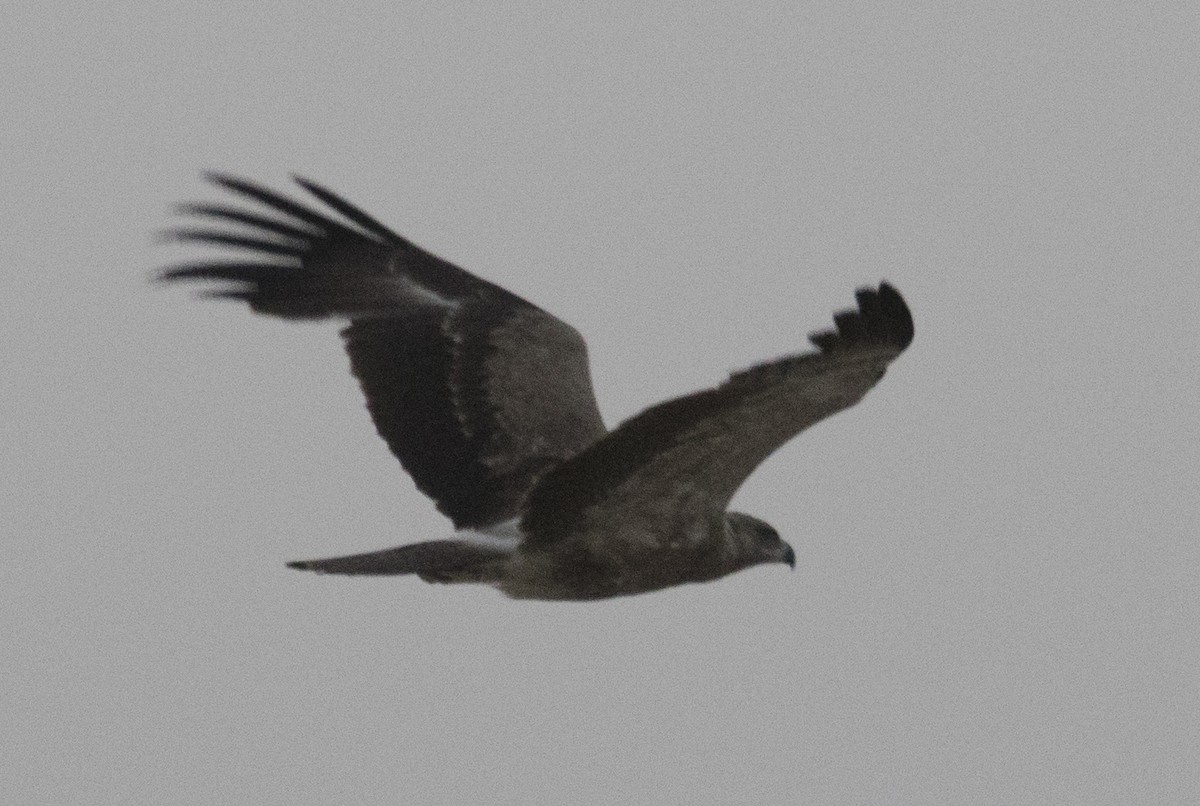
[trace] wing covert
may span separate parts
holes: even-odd
[[[531,492],[522,523],[529,544],[546,545],[575,535],[618,536],[625,534],[671,534],[667,525],[689,507],[709,507],[708,516],[719,515],[750,473],[774,451],[804,429],[858,402],[881,378],[888,364],[908,346],[913,336],[912,316],[899,293],[887,284],[857,292],[858,309],[835,314],[836,329],[809,336],[820,351],[789,356],[736,373],[720,386],[658,404],[627,420],[603,438],[541,479]]]
[[[164,271],[163,280],[209,280],[220,284],[208,295],[245,301],[257,312],[289,319],[342,318],[351,323],[341,332],[376,428],[420,488],[458,528],[487,525],[516,516],[531,485],[546,469],[577,453],[606,432],[593,395],[585,344],[576,330],[531,303],[416,246],[333,193],[301,178],[296,181],[340,217],[320,212],[245,180],[214,174],[207,178],[226,190],[255,202],[267,213],[211,203],[184,205],[179,212],[202,219],[206,226],[182,228],[170,234],[177,240],[238,250],[239,261],[196,263]]]

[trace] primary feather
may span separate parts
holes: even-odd
[[[856,292],[857,307],[834,315],[835,328],[809,336],[818,351],[789,356],[736,373],[716,387],[655,405],[608,432],[596,406],[584,340],[576,330],[535,305],[420,248],[330,191],[302,178],[296,182],[330,211],[323,213],[244,180],[211,173],[210,181],[264,209],[257,211],[212,204],[184,204],[178,212],[205,222],[173,231],[177,240],[233,249],[241,256],[225,262],[200,262],[166,270],[163,279],[214,281],[209,295],[245,301],[256,312],[288,319],[337,318],[349,323],[341,332],[375,427],[416,483],[460,531],[454,537],[351,556],[291,563],[296,568],[336,574],[416,574],[430,582],[486,582],[518,598],[593,599],[637,593],[689,582],[706,581],[761,562],[795,563],[794,552],[766,522],[725,509],[735,492],[761,462],[800,431],[860,400],[913,339],[913,319],[901,295],[888,283]]]

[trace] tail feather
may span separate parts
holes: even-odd
[[[506,557],[507,552],[500,552],[454,540],[438,540],[406,545],[374,552],[324,559],[289,562],[288,567],[320,573],[356,575],[390,575],[417,574],[427,582],[484,581],[489,564]]]

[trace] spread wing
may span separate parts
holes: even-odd
[[[914,331],[910,312],[900,294],[887,284],[857,291],[858,309],[835,314],[836,329],[809,336],[819,351],[787,357],[739,372],[717,387],[659,404],[631,418],[595,444],[543,477],[531,492],[522,521],[528,546],[547,546],[561,540],[593,541],[595,548],[614,550],[619,540],[671,539],[676,524],[702,522],[720,514],[749,474],[774,451],[804,429],[855,404],[879,381],[888,365],[910,344]]]
[[[290,319],[343,318],[351,323],[341,332],[376,428],[420,488],[458,528],[483,526],[515,517],[532,484],[546,469],[562,462],[606,433],[593,394],[585,343],[575,329],[523,299],[417,247],[328,190],[299,178],[298,183],[342,218],[314,210],[247,181],[211,174],[211,182],[263,206],[270,215],[225,205],[191,204],[180,211],[205,220],[207,227],[182,228],[170,234],[178,240],[239,249],[245,257],[239,262],[203,262],[164,271],[166,280],[209,280],[223,283],[208,295],[245,301],[257,312]]]

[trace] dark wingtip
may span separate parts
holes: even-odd
[[[402,238],[375,218],[325,187],[297,174],[292,174],[292,180],[326,205],[334,210],[359,227],[367,233],[387,241],[402,242]]]
[[[315,570],[316,563],[310,561],[291,561],[286,563],[286,567],[298,570]]]
[[[183,280],[201,279],[203,276],[200,267],[193,265],[186,265],[182,266],[176,266],[159,269],[156,273],[154,279],[158,282],[172,282]]]
[[[201,177],[204,181],[218,186],[227,190],[239,193],[244,193],[246,188],[252,184],[248,181],[240,178],[231,174],[213,170],[205,170],[201,172]]]
[[[205,170],[200,173],[204,180],[223,187],[235,187],[249,185],[248,181],[224,172],[215,170]]]
[[[878,298],[882,309],[881,313],[888,321],[895,343],[902,349],[907,348],[914,338],[915,328],[911,311],[900,293],[890,284],[885,281],[880,284],[878,291]]]
[[[853,345],[870,344],[888,345],[904,351],[914,338],[914,325],[911,312],[900,293],[888,282],[882,282],[877,289],[866,287],[858,289],[855,294],[859,309],[842,311],[834,315],[835,329],[810,334],[810,341],[823,352],[830,352]]]

